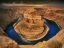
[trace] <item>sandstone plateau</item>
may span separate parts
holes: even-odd
[[[4,8],[0,8],[0,41],[1,43],[0,43],[0,48],[64,48],[64,7],[59,7],[59,6],[30,6],[28,7],[28,6],[14,7],[14,8],[6,8],[4,9]],[[35,15],[41,16],[41,18],[38,17],[39,19],[41,19],[41,18],[47,18],[47,19],[55,21],[60,26],[61,30],[54,36],[48,40],[46,41],[39,42],[37,44],[34,45],[22,45],[22,44],[21,45],[18,45],[15,41],[7,37],[6,35],[6,33],[4,33],[5,28],[6,29],[7,25],[9,25],[11,22],[14,22],[14,20],[20,17],[20,15],[22,15],[22,14],[24,15],[24,14],[26,14],[28,11],[29,13],[35,10],[36,10],[36,12]],[[25,19],[23,20],[23,22],[26,22],[24,20],[27,20]],[[31,18],[33,17],[34,18],[34,15],[32,14],[33,16]],[[41,22],[41,20],[37,20]],[[35,34],[39,34],[37,32]],[[37,25],[39,25],[38,23]],[[28,15],[30,15],[28,14]],[[28,25],[28,23],[27,24]],[[27,35],[25,34],[25,35]],[[29,16],[30,17],[30,16]],[[29,20],[30,21],[30,20]],[[32,20],[31,20],[32,21]],[[35,20],[34,20],[35,21]],[[37,23],[37,22],[36,22]],[[41,23],[40,23],[41,24]],[[23,25],[22,25],[23,26]],[[31,27],[31,26],[30,26]],[[28,31],[29,32],[29,31]],[[33,33],[32,33],[33,34]],[[31,35],[30,35],[31,36]]]

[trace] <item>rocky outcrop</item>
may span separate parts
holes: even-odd
[[[5,36],[0,36],[0,48],[19,48],[18,44],[16,42]]]
[[[40,39],[44,37],[47,33],[49,29],[47,25],[44,24],[44,20],[42,20],[41,16],[40,16],[36,13],[38,12],[33,9],[33,11],[29,10],[24,13],[24,18],[17,23],[15,23],[16,25],[14,27],[15,30],[21,37],[22,38],[25,40],[30,40],[28,41],[32,40],[31,41]]]
[[[31,48],[35,45],[19,45],[20,48]]]
[[[25,12],[26,13],[29,11],[30,12],[36,10],[38,12],[35,14],[41,15],[43,17],[47,18],[51,20],[53,20],[59,24],[63,29],[64,27],[63,21],[64,23],[63,19],[64,21],[64,16],[63,18],[64,14],[64,7],[54,7],[46,6],[42,7],[42,6],[37,7],[36,5],[36,7],[32,6],[34,7],[29,7],[29,9],[28,9],[27,5],[26,7],[19,7],[6,9],[1,9],[0,7],[0,23],[1,21],[0,26],[1,27],[4,29],[7,28],[5,27],[19,17],[19,15],[23,14],[23,16]],[[33,10],[33,9],[34,9],[35,10]],[[61,22],[61,23],[60,24],[60,22]],[[4,23],[5,23],[5,24],[4,25]]]
[[[1,36],[4,35],[2,36],[6,35],[4,31],[3,32],[2,28],[0,28],[0,36]]]
[[[17,8],[10,8],[10,9],[0,9],[0,27],[2,27],[0,28],[0,34],[1,36],[0,36],[0,41],[1,43],[0,43],[0,46],[1,48],[19,48],[20,47],[20,48],[64,48],[64,30],[62,30],[60,32],[58,32],[58,34],[57,34],[52,38],[47,41],[40,42],[32,46],[31,45],[26,46],[26,45],[21,45],[18,47],[18,44],[16,42],[5,36],[2,36],[2,35],[5,35],[4,31],[2,29],[5,29],[7,25],[9,25],[11,22],[14,22],[15,19],[17,19],[19,17],[19,15],[23,14],[28,12],[28,7],[17,7]],[[29,10],[32,11],[32,9],[35,9],[37,12],[36,14],[41,15],[42,16],[42,18],[44,17],[44,18],[47,18],[49,19],[52,20],[58,23],[61,28],[61,29],[64,29],[64,7],[29,7]],[[1,29],[1,28],[3,28]]]
[[[55,34],[57,35],[47,41],[40,42],[33,46],[33,48],[45,48],[43,47],[48,48],[63,48],[64,44],[64,35],[63,37],[64,33],[64,29],[60,31],[58,32],[60,33]]]
[[[3,28],[0,28],[0,48],[19,48],[18,44],[14,41],[6,36],[5,32],[1,29]]]
[[[10,9],[0,9],[0,27],[3,29],[5,29],[7,25],[14,21],[16,18],[17,20],[16,10]]]

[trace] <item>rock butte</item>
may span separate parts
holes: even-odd
[[[37,40],[42,38],[47,34],[48,28],[44,23],[44,20],[41,19],[41,16],[37,14],[37,12],[33,10],[34,11],[29,12],[31,11],[25,12],[24,17],[24,18],[17,23],[15,23],[16,25],[14,27],[15,31],[20,35],[22,39],[27,40]]]

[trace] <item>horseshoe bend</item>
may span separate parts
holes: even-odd
[[[29,13],[30,15],[27,14],[27,13],[24,14],[24,17],[23,20],[19,21],[19,23],[14,27],[15,29],[18,32],[18,34],[20,34],[22,37],[24,37],[26,40],[36,40],[43,37],[47,34],[47,32],[49,30],[48,27],[44,24],[44,21],[41,19],[41,16],[39,16],[33,12],[32,13],[31,12]],[[42,35],[39,35],[42,34]],[[32,14],[32,16],[31,15]],[[28,11],[29,12],[29,11]],[[31,13],[31,14],[30,13]],[[34,14],[33,13],[34,13]],[[27,16],[27,17],[26,17]],[[31,16],[31,17],[30,16]],[[34,16],[34,17],[33,17]],[[23,36],[22,35],[23,35]],[[40,37],[39,37],[40,36]]]
[[[62,47],[63,48],[62,44],[63,46],[64,45],[61,41],[61,40],[63,41],[64,41],[64,40],[62,40],[64,38],[63,37],[63,33],[64,35],[63,31],[64,27],[64,22],[63,24],[64,20],[64,13],[63,15],[64,11],[64,7],[60,7],[54,6],[56,7],[51,6],[47,6],[41,7],[43,6],[36,7],[38,6],[34,7],[36,6],[31,6],[29,7],[27,6],[23,7],[7,8],[8,9],[4,8],[6,9],[0,8],[0,23],[1,21],[0,26],[2,34],[0,35],[2,36],[1,39],[2,37],[6,38],[6,37],[11,39],[8,40],[15,41],[16,41],[16,43],[15,42],[16,46],[15,48],[17,47],[20,48],[25,48],[29,47],[32,48],[36,48],[38,44],[40,46],[37,48],[44,47],[45,45],[46,48],[50,48],[50,44],[51,45],[52,45],[56,46],[55,45],[56,41],[58,44],[56,44],[56,45],[61,44]],[[24,42],[25,43],[29,43],[29,45],[24,45],[20,44],[22,45],[16,44],[17,43],[18,43],[16,39],[17,39],[17,38],[16,34],[15,37],[13,32],[17,33],[17,36],[18,34],[21,40],[22,38],[22,42],[20,43]],[[34,42],[36,41],[38,42],[34,45],[30,45],[34,40]],[[2,41],[5,42],[7,41]],[[60,34],[60,38],[59,36]],[[4,38],[3,40],[5,40]],[[21,17],[23,18],[20,18]],[[42,41],[39,41],[40,40]],[[53,41],[53,44],[52,43]],[[42,43],[42,46],[41,45]],[[5,48],[5,45],[4,46]],[[51,47],[52,48],[53,46]]]

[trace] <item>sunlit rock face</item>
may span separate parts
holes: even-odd
[[[44,37],[47,33],[49,29],[48,28],[44,23],[44,20],[42,20],[41,16],[37,15],[37,12],[35,11],[30,12],[29,9],[27,14],[27,11],[24,15],[24,18],[17,23],[16,24],[15,26],[14,24],[14,28],[16,32],[20,35],[23,40],[27,40],[31,41],[38,40]]]
[[[45,7],[41,6],[41,7],[22,7],[24,6],[17,8],[11,8],[13,9],[9,8],[5,9],[0,9],[0,27],[3,29],[0,29],[0,35],[4,35],[4,31],[1,30],[6,28],[6,32],[5,30],[7,36],[11,38],[10,41],[12,39],[18,43],[19,44],[22,44],[20,45],[21,47],[22,48],[32,48],[30,47],[39,48],[45,48],[43,47],[48,48],[64,48],[64,42],[63,44],[64,40],[63,37],[64,39],[64,31],[58,32],[59,30],[58,31],[59,27],[58,25],[60,25],[62,30],[63,28],[64,30],[64,22],[63,24],[64,20],[64,7],[55,7],[57,6],[53,7],[52,6],[48,7],[49,6]],[[32,42],[29,41],[25,41],[25,37],[23,41],[23,39],[20,34],[16,31],[15,32],[15,28],[14,28],[18,23],[19,25],[19,22],[21,22],[24,18],[25,18],[27,17],[21,18],[21,17],[18,16],[21,14],[23,14],[25,16],[24,13],[26,12],[27,13],[30,8],[32,12],[33,9],[32,8],[34,8],[36,10],[37,10],[38,13],[36,14],[40,14],[39,13],[41,14],[37,16],[39,16],[43,15],[44,18],[42,20],[44,19],[45,21],[42,23],[45,24],[49,29],[47,33],[43,38],[39,39],[39,41],[38,41],[34,41],[34,43],[31,41]],[[3,42],[3,44],[0,43],[1,45],[0,46],[4,46],[2,47],[6,48],[6,45],[11,48],[13,47],[11,46],[15,46],[11,44],[8,46],[7,42],[9,42],[9,41],[5,39],[5,38],[7,38],[2,36],[0,40],[2,40],[1,42]],[[37,44],[36,43],[37,46],[33,47],[35,46],[30,46],[31,43],[32,45],[32,43],[34,44],[36,42]],[[23,44],[29,44],[29,45],[22,45]],[[46,41],[44,43],[44,40],[48,40]],[[13,20],[17,19],[16,21]],[[19,18],[20,19],[17,18],[19,17]],[[20,20],[22,20],[20,21],[19,20]],[[15,23],[15,26],[14,25]],[[58,34],[59,33],[61,34]],[[3,40],[4,39],[4,42]],[[50,40],[51,39],[53,40]],[[42,43],[39,43],[40,42]]]
[[[9,38],[5,36],[0,36],[0,48],[19,48],[18,44],[16,42]]]
[[[5,31],[7,36],[14,40],[19,44],[35,44],[42,41],[50,39],[52,37],[58,33],[59,30],[60,32],[60,28],[59,25],[55,22],[51,20],[44,18],[42,18],[40,14],[37,14],[37,11],[33,9],[28,9],[25,13],[24,11],[24,15],[23,15],[9,25],[7,27]],[[31,12],[31,10],[32,10],[32,11]],[[28,11],[28,12],[27,13],[27,11]]]

